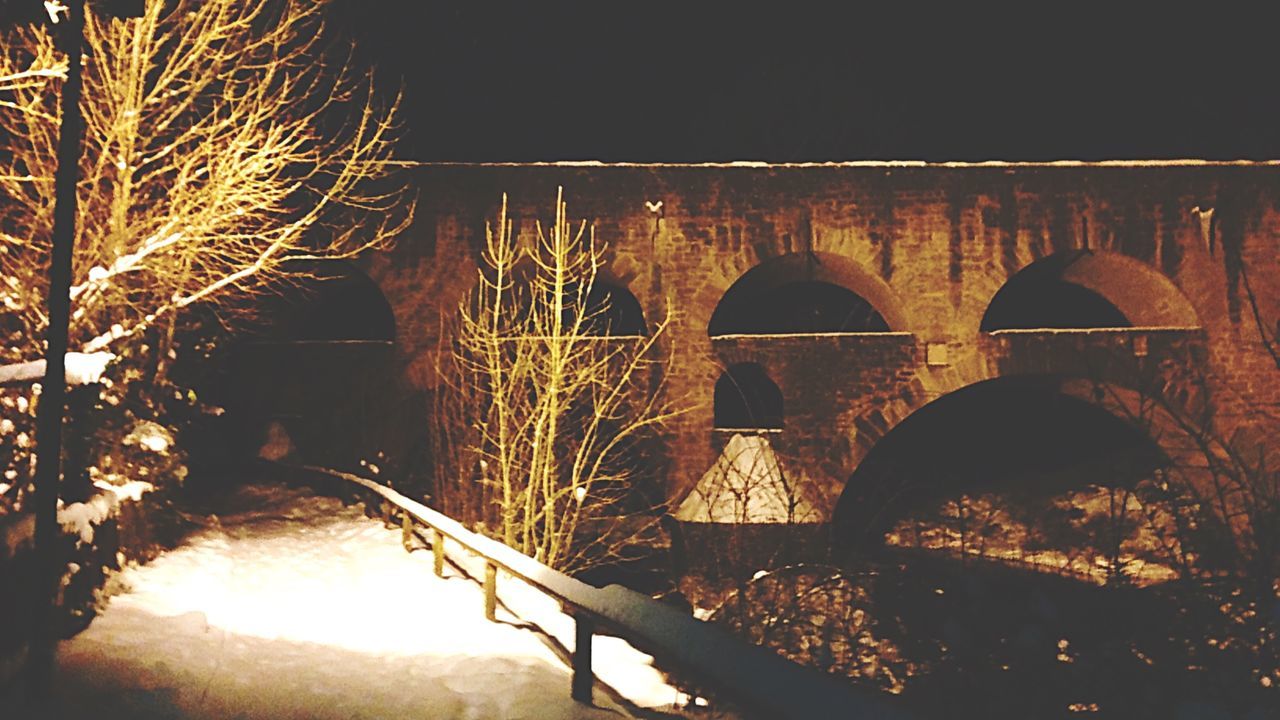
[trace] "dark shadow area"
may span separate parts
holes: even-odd
[[[980,324],[982,332],[1011,329],[1079,329],[1143,327],[1192,328],[1200,326],[1196,312],[1178,287],[1165,275],[1143,262],[1117,253],[1088,250],[1077,250],[1050,255],[1030,264],[1012,276],[991,300]]]
[[[1112,718],[1265,718],[1275,693],[1249,678],[1250,666],[1232,653],[1224,652],[1209,673],[1185,639],[1202,637],[1205,630],[1196,608],[1188,607],[1172,585],[1144,588],[1106,587],[989,561],[964,562],[946,555],[897,550],[873,561],[864,559],[837,564],[799,564],[735,578],[687,576],[681,584],[700,607],[713,609],[713,620],[800,663],[850,678],[851,683],[897,694],[918,717],[1030,718],[1089,717]]]
[[[1059,393],[1056,381],[1050,378],[1004,378],[976,384],[944,396],[914,413],[882,438],[852,474],[838,504],[836,516],[841,535],[876,546],[897,521],[945,499],[967,493],[996,493],[1011,497],[1014,505],[1089,485],[1121,487],[1131,484],[1165,462],[1164,452],[1143,433],[1105,411],[1085,401]]]
[[[640,336],[648,334],[643,311],[638,301],[632,293],[623,286],[597,280],[593,285],[587,299],[587,334],[595,336]]]
[[[1040,260],[1018,272],[996,293],[982,319],[980,330],[984,332],[1007,329],[1042,329],[1103,328],[1131,327],[1132,323],[1116,306],[1096,291],[1064,279],[1064,275],[1073,264],[1085,255],[1081,253],[1065,253]]]
[[[779,429],[783,428],[784,414],[783,399],[780,391],[760,365],[753,363],[741,363],[729,367],[717,381],[714,392],[714,426],[718,429]]]
[[[1109,328],[1131,327],[1131,323],[1116,307],[1096,292],[1054,277],[1041,277],[1039,273],[1016,276],[998,292],[983,317],[980,329],[985,332],[1007,329],[1030,329]]]
[[[306,269],[311,276],[265,303],[257,331],[232,346],[220,395],[227,414],[216,419],[228,437],[224,440],[235,468],[257,459],[300,461],[383,475],[402,471],[415,441],[414,398],[398,390],[399,376],[394,372],[396,323],[390,305],[378,286],[358,268],[344,263],[329,263]]]
[[[868,301],[847,289],[830,283],[818,281],[798,281],[785,284],[768,293],[730,298],[717,309],[711,324],[711,334],[800,334],[846,332],[886,332],[890,329],[884,319]]]
[[[586,337],[613,337],[644,336],[649,334],[644,311],[638,299],[623,283],[607,278],[602,269],[593,280],[584,302],[579,299],[580,285],[572,282],[565,285],[562,300],[564,306],[561,318],[566,333],[571,329],[578,311],[585,311],[580,334]],[[554,299],[544,287],[536,265],[526,257],[514,265],[506,281],[511,284],[502,299],[502,332],[516,335],[545,332],[547,323],[531,316],[535,310],[545,312],[554,306]],[[473,316],[492,312],[492,284],[498,279],[489,273],[487,286],[474,285],[466,298]],[[546,294],[537,301],[533,301],[540,293]]]
[[[305,281],[295,288],[290,288],[269,304],[270,321],[268,329],[264,330],[262,340],[270,342],[291,342],[394,341],[396,336],[395,319],[387,300],[374,282],[360,271],[343,265],[319,267],[314,279]]]
[[[709,336],[736,334],[806,334],[886,332],[902,324],[892,292],[885,283],[848,258],[828,253],[804,252],[770,258],[745,273],[727,290],[714,311],[708,326]]]

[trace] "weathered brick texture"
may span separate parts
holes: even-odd
[[[664,349],[677,354],[671,391],[698,404],[672,428],[670,494],[678,498],[712,464],[726,437],[713,431],[712,390],[727,365],[745,361],[762,364],[783,393],[787,417],[777,447],[816,480],[809,494],[830,510],[853,469],[873,444],[910,413],[947,392],[1007,374],[1097,375],[1119,385],[1126,381],[1100,358],[1114,352],[1154,364],[1171,352],[1208,378],[1222,425],[1247,421],[1261,409],[1280,410],[1280,374],[1263,344],[1253,309],[1271,334],[1280,318],[1280,166],[1266,164],[920,165],[866,163],[810,166],[436,165],[418,170],[422,198],[414,228],[392,251],[373,257],[368,269],[395,309],[402,370],[414,385],[431,385],[442,322],[474,281],[477,250],[505,192],[518,234],[534,234],[536,220],[548,221],[558,186],[563,186],[571,217],[587,219],[610,246],[608,275],[636,295],[652,324],[670,306],[676,313]],[[876,305],[894,334],[708,338],[707,326],[721,297],[748,271],[774,258],[808,252],[848,265],[844,284]],[[1083,249],[1093,253],[1077,281],[1105,296],[1138,325],[1169,326],[1173,329],[1041,334],[979,332],[988,304],[1010,277],[1040,258]]]

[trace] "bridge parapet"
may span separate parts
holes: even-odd
[[[788,409],[789,416],[810,415],[827,420],[835,408],[846,407],[855,399],[864,399],[910,379],[921,359],[917,338],[911,333],[890,332],[886,333],[847,333],[768,335],[724,335],[711,338],[712,353],[724,368],[738,363],[751,362],[761,365],[788,398],[796,413]]]
[[[1111,383],[1126,387],[1145,384],[1155,377],[1165,374],[1169,363],[1194,366],[1204,362],[1206,339],[1201,328],[1133,328],[1002,330],[981,334],[978,340],[979,349],[985,358],[990,376],[1033,375],[1065,376]]]
[[[675,348],[669,390],[693,407],[671,426],[667,491],[677,501],[717,460],[726,439],[715,431],[713,407],[716,381],[732,363],[758,363],[782,392],[786,412],[782,429],[769,439],[817,481],[838,486],[895,424],[930,402],[968,386],[998,377],[1033,374],[1127,383],[1131,369],[1208,378],[1219,420],[1247,422],[1280,405],[1273,359],[1266,349],[1280,304],[1274,272],[1280,215],[1274,163],[1174,162],[981,164],[855,163],[774,166],[761,163],[686,166],[582,163],[527,165],[433,165],[419,170],[423,194],[413,239],[371,262],[370,275],[384,288],[396,317],[398,347],[411,385],[426,388],[434,384],[441,313],[452,312],[469,282],[485,224],[506,192],[518,235],[528,240],[561,185],[575,217],[587,218],[609,244],[607,272],[634,295],[648,317],[660,317],[667,301],[675,311],[665,348]],[[835,285],[866,300],[901,337],[872,334],[707,336],[718,309],[732,289],[751,290],[756,301],[739,307],[765,311],[795,283]],[[1036,316],[1037,298],[1050,310],[1072,300],[1088,310],[1106,304],[1136,328],[980,333],[995,297],[1014,283],[1027,293],[1003,293],[1017,316],[1033,325],[1099,320],[1084,309],[1063,319]],[[1029,327],[993,321],[985,327]]]

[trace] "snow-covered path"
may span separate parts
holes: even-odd
[[[212,518],[209,526],[181,547],[123,575],[130,591],[114,598],[87,630],[59,647],[58,709],[41,717],[216,718],[533,718],[627,718],[626,713],[598,692],[594,709],[569,699],[569,672],[536,633],[510,622],[485,622],[480,588],[459,576],[437,579],[431,571],[431,552],[405,553],[398,533],[336,501],[277,487],[241,491],[241,511]]]

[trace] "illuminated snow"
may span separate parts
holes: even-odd
[[[86,501],[71,503],[57,509],[57,520],[65,532],[79,536],[81,542],[86,544],[93,543],[95,528],[110,518],[118,505],[125,500],[138,501],[144,493],[154,490],[154,485],[141,481],[131,481],[117,485],[101,480],[94,480],[94,486],[106,492],[95,494]]]
[[[173,442],[173,435],[163,426],[151,421],[142,421],[137,423],[128,435],[121,441],[126,445],[136,445],[145,450],[159,454],[166,454],[168,449]]]
[[[150,435],[141,439],[139,443],[141,447],[156,453],[164,453],[167,449],[169,445],[167,438],[157,435]]]
[[[115,359],[115,355],[109,352],[100,351],[89,353],[67,353],[65,357],[66,371],[66,379],[69,384],[77,385],[92,384],[100,381],[108,365]]]
[[[737,522],[762,523],[811,522],[820,519],[817,511],[793,489],[805,486],[800,477],[791,477],[783,470],[767,438],[761,435],[746,435],[735,433],[730,439],[721,455],[677,509],[674,518],[688,522],[732,523]]]
[[[94,480],[94,486],[110,492],[116,496],[117,501],[122,502],[127,500],[136,502],[140,500],[143,494],[155,490],[155,486],[149,482],[133,480],[117,484],[101,480]]]
[[[652,666],[653,658],[637,650],[619,637],[595,636],[592,643],[593,671],[598,678],[633,703],[646,708],[669,708],[677,699],[678,691],[667,683],[663,675]],[[499,573],[498,594],[505,605],[519,617],[535,623],[569,650],[574,649],[575,621],[561,611],[559,602],[521,580]],[[481,577],[484,570],[482,562],[475,557],[454,555],[459,565],[474,577]]]
[[[72,352],[66,353],[64,357],[66,383],[73,385],[84,385],[99,382],[109,363],[115,359],[115,354],[103,351],[86,353]],[[17,382],[27,382],[44,378],[46,363],[44,359],[30,361],[0,366],[0,383]]]
[[[69,713],[93,707],[95,717],[106,717],[440,718],[615,718],[626,714],[598,692],[594,709],[569,699],[569,671],[536,632],[516,626],[522,621],[499,611],[499,624],[484,621],[481,589],[450,569],[445,580],[434,577],[430,551],[404,552],[399,533],[335,501],[278,489],[249,491],[250,510],[210,520],[208,526],[180,548],[121,575],[130,591],[117,597],[86,631],[61,645],[59,660],[63,692],[58,710]],[[639,694],[672,700],[674,693],[638,652],[611,650],[610,643],[597,638],[596,667],[610,666],[610,677],[640,677]],[[573,628],[554,602],[530,596],[504,577],[500,593],[516,608],[533,607],[539,624]]]

